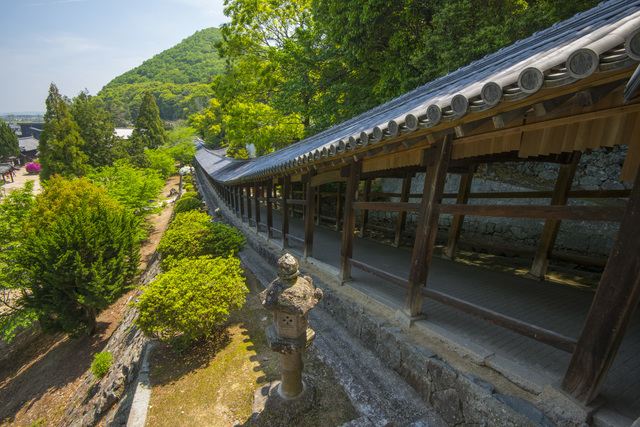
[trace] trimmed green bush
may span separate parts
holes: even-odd
[[[244,246],[246,240],[242,234],[237,230],[224,224],[211,222],[208,214],[195,211],[178,213],[168,229],[159,242],[158,249],[163,255],[162,267],[164,271],[170,270],[175,261],[184,258],[194,258],[207,255],[214,257],[236,255]]]
[[[182,194],[181,199],[190,198],[198,198],[198,192],[194,191],[190,191]]]
[[[185,258],[177,261],[173,269],[160,275],[147,288],[136,304],[139,310],[138,325],[147,336],[166,341],[170,341],[179,336],[188,341],[214,338],[232,310],[238,309],[243,305],[247,291],[238,258],[230,257],[215,257]]]
[[[103,378],[108,372],[110,368],[113,361],[113,357],[111,353],[107,351],[103,351],[105,352],[98,353],[94,355],[94,359],[91,365],[90,371],[98,378]]]
[[[201,201],[196,198],[192,197],[188,197],[186,198],[182,198],[177,201],[174,209],[174,213],[179,214],[177,213],[182,213],[199,209],[201,205]]]

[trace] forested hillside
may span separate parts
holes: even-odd
[[[111,112],[117,122],[131,122],[135,121],[140,103],[146,90],[150,91],[155,97],[161,116],[164,120],[175,120],[184,118],[208,105],[207,101],[212,95],[210,85],[212,78],[223,70],[224,63],[219,57],[214,44],[222,40],[219,29],[209,28],[197,32],[177,45],[160,53],[137,67],[117,77],[107,84],[97,95],[107,110]]]

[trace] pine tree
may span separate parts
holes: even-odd
[[[13,130],[5,123],[1,123],[0,128],[0,159],[6,157],[19,155],[20,151],[18,143],[18,139]]]
[[[47,332],[65,332],[74,337],[87,333],[92,333],[96,324],[96,315],[111,304],[130,287],[136,274],[140,257],[138,240],[139,220],[117,202],[109,198],[103,190],[96,187],[84,179],[66,180],[60,177],[55,177],[50,180],[43,193],[38,196],[22,231],[22,244],[17,250],[16,259],[23,273],[20,279],[24,281],[23,301],[25,308],[34,311],[43,330]]]
[[[66,177],[82,177],[86,172],[86,155],[81,151],[84,141],[80,135],[78,126],[71,116],[67,102],[60,94],[55,84],[51,83],[46,103],[47,110],[44,116],[45,122],[40,136],[38,148],[41,167],[40,178],[45,181],[57,174]]]
[[[167,135],[164,129],[162,120],[159,115],[159,110],[153,96],[150,91],[146,91],[143,98],[133,132],[131,138],[137,147],[152,148],[157,148],[163,145],[167,142]]]
[[[111,121],[109,113],[101,107],[96,98],[91,96],[86,89],[73,99],[73,104],[69,107],[74,120],[78,126],[80,135],[85,142],[84,146],[81,147],[81,151],[87,156],[87,163],[93,167],[110,166],[113,161],[112,147],[114,146],[115,140],[114,127]]]

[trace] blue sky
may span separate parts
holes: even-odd
[[[218,27],[227,20],[223,13],[223,0],[1,0],[0,5],[0,113],[35,111],[45,111],[45,101],[50,83],[54,82],[63,95],[73,97],[86,88],[93,96],[113,78],[139,65],[145,60],[173,46],[199,30],[210,27]]]

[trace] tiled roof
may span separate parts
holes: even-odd
[[[39,141],[35,138],[30,136],[31,137],[18,138],[18,142],[19,146],[22,151],[30,151],[37,150]]]
[[[468,115],[472,121],[473,114],[493,108],[503,103],[528,97],[542,89],[567,85],[596,73],[617,70],[640,61],[640,0],[610,0],[498,51],[349,120],[302,141],[272,153],[251,160],[234,160],[221,157],[206,149],[201,149],[195,157],[209,174],[213,174],[217,181],[229,182],[265,176],[396,137],[400,134],[431,127],[445,121],[455,120]]]

